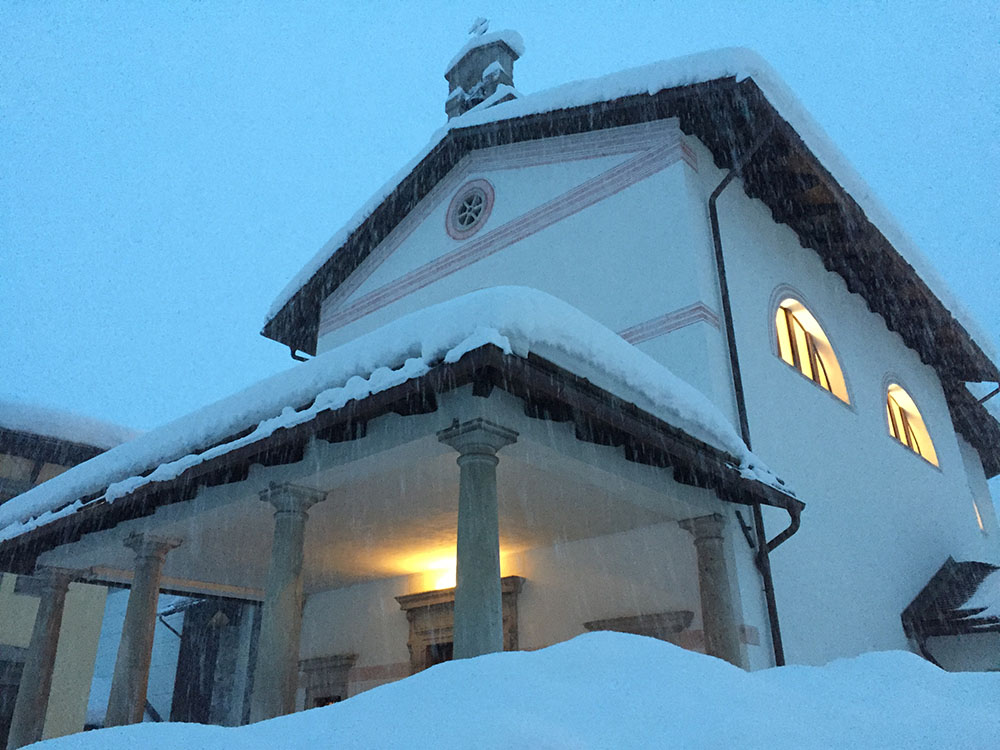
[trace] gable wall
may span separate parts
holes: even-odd
[[[522,285],[537,288],[563,299],[627,338],[711,397],[728,414],[734,414],[731,394],[719,370],[724,352],[719,324],[720,311],[702,205],[691,197],[691,175],[697,175],[697,161],[673,120],[487,149],[473,153],[452,171],[334,295],[323,304],[318,351],[326,351],[407,313],[487,286]],[[452,198],[469,179],[486,179],[495,187],[496,199],[491,217],[477,234],[463,242],[452,239],[445,230],[446,211]]]
[[[736,180],[719,199],[721,230],[754,451],[794,488],[806,505],[801,530],[772,556],[779,612],[789,662],[817,663],[874,649],[907,648],[898,615],[947,557],[1000,562],[999,537],[980,532],[973,509],[973,487],[981,497],[985,481],[980,463],[963,454],[937,375],[856,295],[850,294],[840,276],[826,271],[816,253],[801,247],[792,229],[774,222],[766,206],[747,197]],[[778,286],[792,286],[820,322],[835,349],[847,380],[851,403],[847,406],[778,358],[772,325]],[[941,465],[936,468],[891,437],[886,421],[885,388],[890,379],[900,383],[915,400],[930,431]],[[725,175],[699,150],[705,197]],[[782,513],[766,516],[769,538],[788,525]]]

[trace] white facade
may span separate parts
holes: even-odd
[[[785,657],[789,663],[816,664],[873,650],[909,648],[899,616],[948,557],[1000,564],[1000,531],[978,450],[956,433],[940,375],[861,297],[735,179],[717,202],[724,286],[708,201],[727,176],[689,124],[673,118],[601,129],[601,109],[570,135],[544,136],[528,129],[505,144],[468,150],[415,206],[391,196],[374,223],[392,219],[375,247],[346,239],[322,278],[287,297],[264,331],[297,351],[315,331],[318,360],[283,373],[135,441],[27,495],[0,531],[15,553],[22,533],[41,540],[35,563],[88,572],[93,579],[134,586],[113,679],[107,674],[110,725],[141,720],[144,700],[160,705],[172,695],[144,676],[166,650],[154,644],[157,589],[262,603],[259,619],[242,618],[231,659],[210,662],[240,673],[222,708],[206,720],[258,720],[362,692],[448,657],[544,647],[598,627],[650,633],[649,618],[682,624],[655,634],[753,670],[773,666],[776,658],[751,506],[763,506],[767,540],[794,526],[795,496],[806,505],[800,529],[772,552],[771,563]],[[775,314],[788,297],[805,307],[822,327],[845,378],[843,400],[786,363],[779,350]],[[937,453],[933,464],[889,434],[886,409],[889,384],[901,385],[918,406]],[[942,646],[952,668],[997,666],[971,651],[992,640],[969,636]],[[495,290],[425,312],[425,308],[497,285],[533,287],[571,305],[522,289]],[[456,561],[473,576],[450,593]],[[752,446],[740,441],[741,404]]]
[[[815,664],[875,649],[908,648],[898,615],[948,556],[1000,563],[996,518],[978,454],[956,434],[937,374],[836,275],[760,202],[747,197],[737,179],[719,198],[721,233],[753,448],[807,503],[801,530],[773,554],[774,578],[788,661]],[[559,297],[636,342],[638,347],[699,389],[736,423],[737,418],[707,206],[708,197],[725,175],[698,139],[681,134],[674,120],[491,148],[467,155],[323,306],[317,347],[320,353],[405,313],[484,287],[509,283],[533,286]],[[778,358],[773,318],[779,300],[794,295],[815,315],[830,339],[845,375],[851,404],[845,404]],[[903,385],[918,404],[938,453],[940,467],[935,467],[889,435],[885,410],[886,388],[891,381]],[[486,223],[473,238],[457,242],[445,232],[446,211],[455,192],[472,179],[486,179],[495,189],[495,205]],[[744,540],[733,537],[746,620],[767,633],[759,580]],[[787,525],[786,515],[770,508],[765,516],[770,537]],[[666,157],[649,156],[672,143],[683,145]],[[752,666],[766,666],[769,656],[749,659]],[[986,529],[978,528],[974,499]]]

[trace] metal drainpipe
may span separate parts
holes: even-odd
[[[774,129],[773,125],[763,133],[723,179],[711,194],[708,203],[722,305],[741,435],[748,448],[752,448],[744,391],[736,341],[716,202],[719,196],[747,164]],[[786,540],[798,530],[798,516],[790,511],[791,522],[788,528],[768,544],[766,537],[760,503],[754,503],[753,512],[757,541],[756,565],[762,577],[771,634],[773,651],[776,666],[783,666],[785,662],[782,640],[769,558],[769,552]]]
[[[1000,385],[999,387],[979,400],[979,404],[984,404],[989,400],[994,397],[1000,394]]]

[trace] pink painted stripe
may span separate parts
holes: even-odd
[[[676,121],[669,121],[669,127],[650,128],[622,133],[620,129],[604,130],[581,135],[565,136],[483,149],[470,153],[444,178],[437,184],[416,209],[405,217],[390,234],[323,303],[319,331],[321,335],[340,326],[333,324],[337,310],[395,251],[455,187],[473,172],[516,169],[612,156],[649,150],[663,144],[666,139],[680,144],[683,160],[697,172],[697,157],[684,140]]]
[[[550,201],[458,248],[373,291],[331,316],[320,331],[325,333],[348,324],[491,255],[632,185],[670,166],[683,158],[684,150],[679,140],[643,153],[600,174]]]
[[[636,344],[656,338],[692,324],[703,321],[719,328],[720,322],[717,314],[701,302],[697,302],[690,305],[629,327],[619,332],[620,336],[630,343]]]

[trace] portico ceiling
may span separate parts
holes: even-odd
[[[328,492],[326,500],[310,508],[305,542],[305,585],[307,593],[380,578],[426,572],[427,567],[455,554],[459,470],[453,449],[441,444],[431,431],[411,441],[366,455],[347,444],[310,451],[299,464],[259,470],[242,482],[204,490],[193,500],[164,507],[156,513],[80,539],[46,553],[39,562],[90,571],[95,580],[128,582],[133,564],[133,553],[122,544],[128,533],[145,532],[183,539],[182,545],[168,554],[162,586],[168,590],[257,598],[264,587],[273,532],[272,507],[258,499],[259,489],[276,479]],[[498,477],[502,555],[617,532],[707,513],[712,493],[672,482],[670,471],[626,461],[616,448],[580,443],[572,437],[572,428],[524,420],[522,439],[501,451]],[[353,454],[348,462],[319,461],[318,454],[335,449]],[[575,455],[558,450],[560,442],[576,443]],[[417,419],[436,428],[430,415]]]

